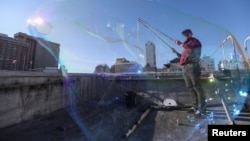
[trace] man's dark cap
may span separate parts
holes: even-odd
[[[183,35],[192,34],[192,33],[191,29],[186,29],[183,31],[182,32]]]

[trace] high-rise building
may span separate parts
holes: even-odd
[[[48,67],[53,68],[58,68],[60,44],[44,40],[44,39],[31,36],[24,33],[19,32],[15,34],[14,33],[14,38],[8,37],[8,35],[4,34],[0,34],[0,69],[3,70],[15,70],[26,71],[33,70],[37,71],[45,69]]]
[[[34,68],[37,69],[41,68],[42,69],[49,67],[53,67],[58,68],[59,57],[59,53],[60,49],[59,46],[61,46],[57,43],[52,42],[48,41],[45,40],[40,38],[36,38],[37,43],[38,41],[37,47],[34,53],[35,54],[34,63]]]
[[[14,39],[20,41],[27,43],[29,46],[28,45],[28,50],[26,58],[26,61],[24,62],[27,66],[27,70],[35,69],[34,68],[33,61],[35,56],[33,55],[35,55],[34,52],[36,48],[37,44],[36,40],[34,39],[35,38],[24,33],[19,32],[15,34],[14,35]]]
[[[142,71],[142,66],[138,63],[133,61],[129,61],[125,59],[127,58],[118,58],[117,57],[116,62],[115,64],[111,66],[110,72],[115,73],[138,73]]]
[[[200,64],[203,71],[205,71],[210,72],[215,71],[215,63],[214,58],[212,58],[209,56],[204,55],[201,59]]]
[[[100,64],[96,66],[94,71],[95,75],[97,73],[110,73],[110,69],[108,65],[106,64]]]
[[[14,35],[14,39],[21,41],[23,41],[29,44],[28,57],[28,70],[41,70],[46,68],[47,67],[54,67],[58,68],[59,56],[60,48],[60,44],[44,40],[44,39],[36,37],[31,36],[24,33],[19,32]]]
[[[28,69],[27,63],[28,61],[28,54],[29,44],[19,40],[14,39],[5,34],[0,34],[0,69],[3,70],[19,70],[23,71]]]
[[[156,70],[156,54],[155,47],[154,43],[153,43],[150,41],[149,41],[145,44],[146,48],[146,65],[150,67],[151,68],[155,68]]]

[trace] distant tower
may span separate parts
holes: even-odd
[[[145,44],[146,48],[146,65],[149,65],[151,69],[152,68],[155,68],[156,70],[156,56],[155,47],[154,43],[153,43],[149,41]]]

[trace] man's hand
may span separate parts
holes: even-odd
[[[183,43],[181,41],[177,40],[175,40],[175,42],[177,45],[181,45]]]

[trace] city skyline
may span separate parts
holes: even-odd
[[[17,32],[21,32],[46,39],[50,41],[60,43],[60,58],[59,63],[66,66],[69,72],[88,73],[92,73],[96,65],[106,63],[110,66],[114,63],[116,58],[125,57],[129,60],[136,61],[143,63],[145,52],[144,46],[147,41],[152,41],[156,44],[157,67],[164,67],[162,65],[176,57],[161,39],[179,51],[182,50],[171,41],[160,33],[162,32],[174,39],[178,39],[182,40],[181,31],[186,28],[190,28],[194,31],[194,36],[200,39],[203,45],[202,56],[206,55],[215,58],[216,62],[223,59],[222,52],[220,46],[229,34],[233,34],[236,38],[244,52],[244,41],[250,34],[248,26],[250,23],[248,16],[249,10],[248,6],[250,2],[246,0],[238,1],[234,0],[230,1],[224,0],[218,1],[214,0],[210,1],[202,1],[196,0],[184,1],[178,0],[174,1],[156,0],[140,0],[136,1],[130,0],[109,0],[105,1],[93,0],[38,0],[34,1],[30,0],[25,0],[21,3],[16,0],[9,0],[4,3],[0,10],[3,13],[0,17],[3,22],[0,28],[0,32],[11,36]],[[154,32],[147,28],[138,21],[138,18],[145,20],[150,25],[156,27],[161,32]],[[233,52],[230,41],[225,42],[226,50],[226,56]],[[34,26],[37,30],[32,30],[30,26]],[[161,38],[157,37],[154,33],[157,33]]]
[[[54,58],[53,64],[59,60],[56,58],[58,58],[59,50],[54,52],[49,49],[51,44],[52,49],[54,45],[58,45],[58,50],[60,46],[59,43],[55,43],[41,39],[41,38],[34,37],[26,34],[27,33],[21,33],[19,32],[14,34],[14,38],[9,37],[5,34],[1,33],[0,37],[3,39],[5,38],[9,40],[11,42],[15,42],[22,41],[19,43],[21,48],[24,42],[21,40],[25,39],[25,43],[30,42],[29,40],[33,40],[37,42],[37,47],[35,48],[42,48],[40,49],[35,49],[37,50],[35,54],[39,56],[38,58],[42,58],[41,57],[41,55],[45,55],[44,53],[48,52],[52,58]],[[210,58],[210,56],[205,56],[201,57],[201,66],[204,68],[203,71],[210,72],[210,71],[219,70],[219,66],[222,67],[220,63],[226,63],[222,66],[227,67],[236,67],[237,63],[232,63],[232,61],[237,61],[240,69],[245,67],[241,67],[244,65],[242,61],[240,64],[240,57],[238,56],[234,56],[236,57],[231,56],[228,60],[221,61],[217,64],[215,64],[214,59],[215,58]],[[146,52],[145,61],[145,65],[140,67],[145,68],[151,68],[150,71],[155,71],[160,70],[165,68],[165,64],[163,67],[157,68],[156,63],[155,46],[153,42],[149,41],[145,44]],[[14,66],[9,70],[15,70],[17,62],[19,62],[19,66],[20,65],[24,66],[27,63],[23,64],[20,64],[20,60],[17,60],[18,56],[13,56],[12,54],[12,63]],[[137,64],[137,63],[141,65],[141,64],[137,62],[132,60],[132,61],[126,59],[126,57],[123,58],[119,57],[120,58],[116,58],[116,60],[115,64],[111,64],[111,67],[115,65],[119,62],[121,62],[117,60],[125,60],[125,62],[130,63]],[[104,68],[101,66],[104,66],[105,70],[110,67],[106,64],[108,63],[105,63],[101,64],[97,64],[93,72],[94,73],[96,72],[96,68],[99,67]],[[32,70],[40,71],[44,69],[46,69],[46,67],[42,68],[36,68],[37,64],[35,63],[36,65]],[[51,62],[47,62],[45,61],[42,66],[46,65],[51,64]],[[60,63],[58,62],[58,64],[56,68],[60,69]],[[38,52],[44,50],[45,48],[45,52],[43,51],[43,54],[42,54]],[[45,42],[44,41],[48,42],[50,44],[46,45],[44,44]],[[12,46],[13,43],[8,43],[10,44],[6,46]],[[41,64],[42,60],[40,59],[39,63]],[[123,67],[122,70],[127,68]],[[11,53],[15,55],[15,52]],[[4,61],[7,61],[11,59],[8,59]],[[214,68],[210,70],[211,67]],[[15,66],[15,69],[12,68]],[[205,62],[205,64],[202,63],[203,62]],[[227,69],[229,68],[225,68],[223,69]],[[140,71],[138,70],[139,71],[134,71],[136,72]],[[5,51],[5,49],[2,50]],[[124,72],[126,72],[125,69]],[[113,72],[116,73],[118,72]]]

